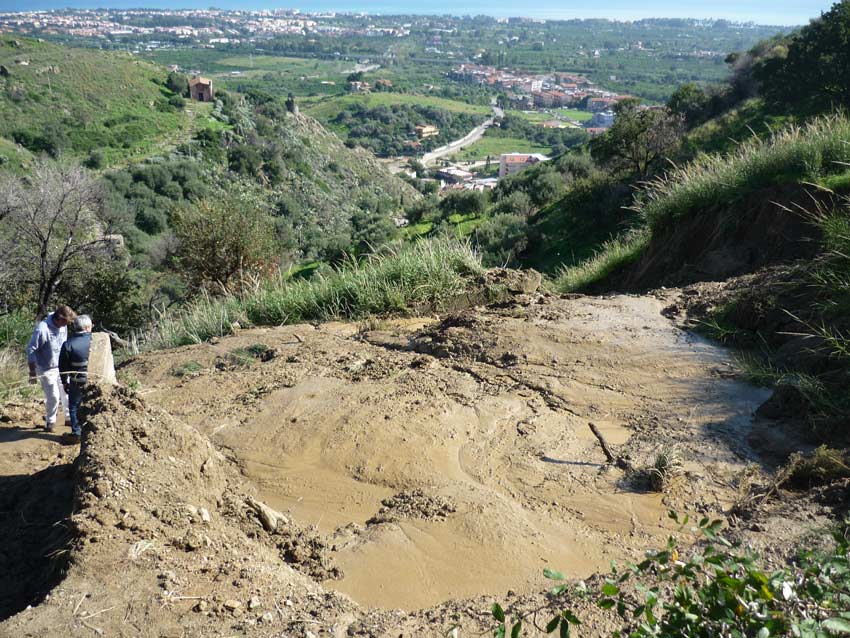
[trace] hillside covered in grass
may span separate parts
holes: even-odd
[[[175,94],[165,86],[167,73],[164,68],[136,59],[125,53],[66,47],[19,37],[3,36],[0,40],[0,142],[0,154],[15,165],[26,158],[28,153],[68,154],[85,158],[94,150],[102,151],[106,163],[124,162],[131,158],[149,155],[178,136],[189,127],[190,117],[174,98]]]

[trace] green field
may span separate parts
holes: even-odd
[[[565,108],[553,109],[553,113],[554,113],[562,117],[581,122],[587,121],[592,119],[593,114],[587,111]]]
[[[538,123],[554,119],[552,114],[540,111],[505,110],[506,115],[510,115],[520,117],[533,123]]]
[[[538,153],[549,154],[552,150],[547,146],[543,146],[522,138],[500,137],[486,135],[477,142],[451,157],[456,161],[477,161],[484,160],[489,155],[494,161],[498,161],[498,156],[504,153],[518,152],[523,153]]]
[[[386,92],[379,93],[344,95],[316,98],[306,98],[300,101],[302,111],[311,116],[324,122],[330,121],[348,106],[355,104],[362,104],[371,108],[384,105],[404,104],[430,106],[444,109],[451,112],[462,112],[476,114],[487,114],[491,111],[488,106],[468,104],[464,102],[431,96]]]

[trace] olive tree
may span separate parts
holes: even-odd
[[[34,303],[39,317],[44,315],[50,307],[61,284],[99,260],[111,260],[121,244],[120,238],[111,234],[114,220],[110,215],[108,196],[100,184],[84,169],[76,165],[56,163],[39,159],[27,176],[0,175],[0,251],[4,256],[0,266],[0,282],[3,286],[2,294],[6,301],[13,297],[19,302]]]

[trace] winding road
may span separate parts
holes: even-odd
[[[493,111],[493,116],[475,128],[462,138],[453,141],[428,153],[424,154],[421,159],[422,164],[427,167],[439,159],[455,152],[478,141],[484,134],[487,129],[492,126],[496,119],[501,119],[504,115],[504,111],[493,103],[490,104]]]

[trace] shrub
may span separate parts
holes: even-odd
[[[614,567],[597,591],[590,591],[584,583],[568,584],[559,572],[544,569],[544,576],[559,583],[550,590],[546,604],[523,614],[513,614],[495,602],[491,610],[495,623],[492,635],[504,638],[509,631],[512,638],[523,635],[524,623],[535,623],[540,615],[552,616],[544,631],[568,637],[582,621],[570,607],[583,600],[595,601],[597,606],[617,614],[612,621],[620,627],[609,635],[636,638],[664,638],[729,636],[739,638],[768,638],[772,636],[792,636],[816,638],[850,634],[850,613],[847,606],[850,581],[850,522],[844,521],[834,529],[831,549],[802,551],[796,560],[786,565],[763,567],[758,555],[734,545],[721,534],[722,521],[703,518],[691,531],[703,544],[671,536],[663,550],[648,553],[644,560],[621,569]],[[671,511],[668,516],[680,525],[680,535],[690,521]]]

